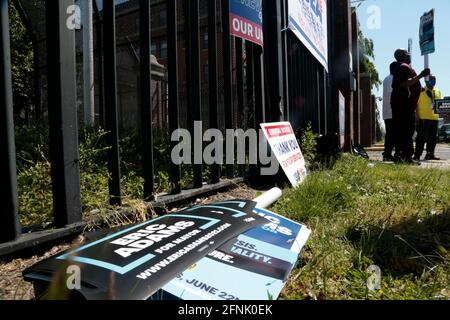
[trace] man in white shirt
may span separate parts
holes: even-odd
[[[398,64],[397,62],[393,62],[390,66],[390,75],[384,79],[383,84],[383,117],[385,124],[386,131],[385,142],[385,150],[383,154],[383,161],[394,161],[394,158],[392,154],[395,146],[395,131],[392,112],[391,99],[391,95],[393,90],[392,86],[393,80],[393,75]]]

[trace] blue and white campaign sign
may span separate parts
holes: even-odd
[[[326,0],[288,0],[289,14],[289,27],[299,39],[308,49],[324,67],[328,71],[328,35],[327,12],[327,4]]]
[[[435,13],[434,9],[426,13],[421,17],[419,34],[420,40],[420,46],[422,55],[430,54],[435,52],[435,34],[434,21]]]
[[[275,213],[261,209],[254,209],[254,212],[268,221],[266,225],[251,230],[224,245],[185,271],[163,288],[165,292],[184,300],[274,300],[278,298],[282,291],[290,274],[297,263],[299,255],[307,241],[311,232],[308,228]]]
[[[232,35],[255,43],[259,45],[263,46],[263,33],[262,24],[263,20],[262,7],[262,0],[230,0],[230,31]]]

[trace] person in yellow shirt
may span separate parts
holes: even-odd
[[[441,160],[435,156],[435,151],[437,143],[438,128],[439,122],[439,116],[436,111],[436,106],[435,101],[441,98],[441,91],[435,87],[436,85],[436,76],[430,76],[428,81],[426,81],[426,87],[422,89],[418,104],[417,115],[418,120],[417,127],[417,134],[416,145],[415,160],[420,161],[426,144],[427,144],[427,153],[425,159],[426,161],[433,160]]]

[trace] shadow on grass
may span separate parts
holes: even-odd
[[[347,231],[346,237],[357,249],[361,251],[361,255],[369,258],[385,272],[390,274],[395,277],[412,274],[421,276],[425,270],[429,270],[438,265],[446,265],[450,267],[450,223],[450,207],[445,210],[443,214],[430,216],[429,218],[420,220],[416,217],[406,220],[396,225],[385,228],[378,226],[372,226],[368,228],[352,228]]]

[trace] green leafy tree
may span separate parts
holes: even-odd
[[[374,62],[375,56],[374,44],[373,40],[365,37],[361,30],[359,30],[360,62],[360,73],[366,73],[370,74],[371,78],[371,86],[373,91],[374,87],[379,88],[382,82],[380,81],[379,74],[377,70]],[[377,107],[376,115],[377,141],[381,141],[381,119]]]
[[[16,120],[29,121],[33,112],[34,108],[33,104],[34,100],[34,57],[33,46],[27,30],[24,25],[18,12],[11,1],[9,1],[10,34],[11,40],[11,65],[13,88],[14,109]]]
[[[377,70],[374,61],[373,61],[375,57],[374,44],[373,40],[365,37],[361,30],[359,31],[360,59],[360,73],[367,73],[371,75],[371,80],[372,88],[375,87],[378,89],[381,84],[378,71]]]

